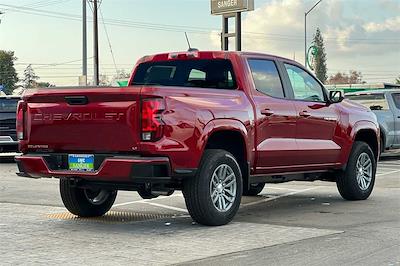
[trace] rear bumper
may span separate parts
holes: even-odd
[[[50,168],[46,160],[44,155],[32,155],[28,154],[14,157],[20,171],[16,175],[32,178],[52,177],[63,178],[80,178],[86,180],[112,182],[128,182],[133,183],[156,182],[167,181],[171,180],[171,176],[170,163],[168,157],[150,157],[128,156],[114,156],[105,158],[96,171],[90,172],[71,171],[63,169],[61,170],[55,170]]]
[[[4,139],[4,136],[1,140],[0,138],[0,152],[14,152],[18,151],[18,141],[15,141],[9,137],[11,139]]]

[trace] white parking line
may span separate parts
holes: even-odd
[[[281,190],[296,191],[301,191],[297,189],[285,188],[280,187],[268,186],[267,189],[272,189]]]
[[[294,191],[277,196],[275,196],[267,198],[262,199],[258,201],[242,204],[241,207],[246,207],[255,205],[266,202],[281,198],[286,197],[297,194],[312,190],[319,188],[320,187],[314,187],[305,189],[302,190]]]
[[[386,167],[382,168],[383,167],[378,167],[378,169],[376,170],[381,171],[384,170],[382,171],[388,170],[399,171],[400,165],[399,168],[390,168]]]
[[[187,213],[189,212],[185,209],[180,208],[167,205],[157,203],[153,202],[143,202],[149,205],[150,205],[158,207],[172,210],[176,211],[185,212],[183,213]]]
[[[389,167],[396,166],[400,166],[400,162],[398,163],[378,163],[378,167],[381,166]]]
[[[400,170],[395,170],[397,171],[392,171],[384,173],[376,174],[376,176],[381,176],[388,175],[396,173],[400,173]]]
[[[118,207],[132,204],[143,203],[148,203],[150,201],[166,198],[182,196],[182,194],[174,194],[170,196],[162,196],[157,198],[149,199],[144,199],[135,201],[127,202],[116,204],[113,205],[113,207]]]

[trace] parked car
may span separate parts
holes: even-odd
[[[16,134],[16,116],[17,104],[21,97],[19,96],[0,96],[0,152],[14,152],[18,151],[18,142]]]
[[[376,164],[379,154],[379,126],[375,116],[368,108],[343,99],[341,92],[327,92],[322,84],[306,69],[295,61],[271,55],[240,52],[207,52],[191,51],[146,56],[139,60],[131,76],[128,87],[87,87],[38,89],[26,92],[18,107],[17,128],[22,156],[16,157],[21,177],[60,177],[60,193],[65,206],[73,214],[84,217],[103,215],[112,207],[118,190],[136,190],[144,199],[171,194],[175,190],[182,190],[189,213],[196,222],[207,225],[223,225],[232,220],[239,207],[242,195],[258,195],[266,184],[297,180],[306,181],[322,180],[335,182],[342,197],[349,200],[363,200],[368,198],[374,187]]]
[[[396,149],[400,149],[400,90],[392,89],[388,90],[380,90],[364,91],[346,94],[346,98],[356,102],[365,106],[372,110],[377,117],[381,133],[381,152],[385,152],[387,150]]]

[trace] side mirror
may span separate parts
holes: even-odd
[[[329,99],[331,103],[338,103],[342,101],[343,101],[344,97],[342,92],[340,91],[330,91],[329,94]]]

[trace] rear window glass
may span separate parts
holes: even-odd
[[[373,110],[388,110],[389,108],[388,103],[386,99],[384,94],[380,93],[376,93],[374,94],[370,94],[350,95],[346,96],[346,98],[361,104]]]
[[[0,112],[16,112],[17,106],[19,100],[17,99],[0,99]]]
[[[219,89],[236,89],[236,84],[231,63],[229,60],[217,59],[219,60],[177,60],[154,62],[147,62],[139,65],[133,79],[132,85],[149,85],[164,86],[187,87],[212,88]]]
[[[391,96],[393,96],[393,99],[395,104],[398,109],[400,109],[400,93],[395,93]]]

